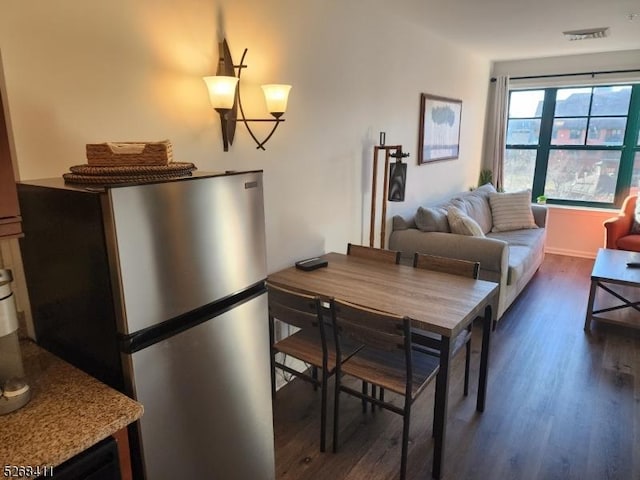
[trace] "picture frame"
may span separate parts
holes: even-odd
[[[459,158],[459,144],[462,107],[462,100],[443,97],[421,93],[420,100],[420,110],[418,160],[419,165],[438,161],[455,159]]]

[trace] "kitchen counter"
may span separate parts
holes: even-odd
[[[19,410],[0,417],[0,470],[7,466],[57,466],[105,438],[123,430],[129,424],[141,417],[143,412],[142,405],[111,388],[29,341],[22,341],[21,345],[25,371],[32,395],[29,403]],[[126,444],[126,435],[120,435]]]

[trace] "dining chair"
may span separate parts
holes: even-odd
[[[396,251],[364,246],[348,243],[347,251],[347,255],[373,260],[383,263],[390,264],[399,264],[401,256],[401,251]],[[368,386],[366,382],[363,382],[362,387],[362,393],[367,395]],[[379,398],[384,401],[384,389],[381,389],[379,393]],[[363,399],[362,406],[363,412],[366,412],[367,402]],[[376,387],[372,385],[372,395],[376,397]],[[374,407],[373,403],[371,406],[373,412]]]
[[[435,377],[439,368],[439,358],[416,351],[412,348],[410,318],[392,315],[358,306],[335,298],[331,303],[331,309],[336,348],[336,359],[333,441],[333,451],[337,452],[338,448],[340,393],[346,393],[403,416],[403,429],[400,474],[401,480],[406,478],[409,431],[412,405],[418,396]],[[351,388],[341,381],[347,375],[395,393],[404,397],[404,402],[402,407]],[[347,359],[342,359],[342,347],[345,341],[362,343],[363,348]]]
[[[401,252],[397,251],[383,249],[358,245],[349,243],[347,249],[347,255],[378,261],[391,264],[398,264],[400,260]]]
[[[413,264],[414,267],[423,269],[462,276],[470,278],[477,279],[479,274],[480,263],[457,259],[425,254],[415,253]],[[472,325],[470,324],[465,331],[458,335],[453,341],[451,349],[451,356],[454,356],[465,346],[465,353],[464,397],[468,395],[469,376],[471,352],[471,347]],[[427,348],[426,352],[439,356],[441,348],[441,342],[442,338],[440,335],[420,329],[412,328],[412,339],[413,343]]]
[[[326,442],[327,392],[327,379],[335,373],[336,357],[333,334],[329,333],[331,338],[327,338],[327,329],[331,331],[331,318],[325,319],[323,313],[328,311],[322,308],[322,304],[319,298],[281,288],[267,282],[268,301],[269,330],[271,349],[271,373],[272,395],[275,399],[276,391],[276,368],[313,384],[314,389],[321,388],[321,431],[320,450],[324,453]],[[290,325],[298,329],[296,332],[281,339],[275,339],[275,323],[276,319],[283,324]],[[309,366],[312,374],[297,370],[286,364],[287,356],[297,359]],[[349,358],[359,347],[348,345],[342,358]],[[286,357],[281,362],[277,357],[278,352]],[[321,379],[317,374],[319,369],[321,373]]]

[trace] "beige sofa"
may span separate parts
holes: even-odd
[[[412,218],[394,217],[389,243],[389,249],[402,251],[402,263],[409,263],[416,252],[480,262],[480,278],[499,283],[500,288],[498,305],[494,312],[494,320],[498,320],[528,283],[540,266],[544,258],[544,248],[546,237],[546,207],[542,205],[531,205],[528,198],[523,208],[527,208],[530,223],[527,228],[510,229],[506,231],[493,231],[497,226],[493,222],[500,205],[499,200],[506,200],[505,196],[497,193],[491,184],[487,184],[473,191],[461,193],[448,201],[431,207],[420,207]],[[482,236],[473,236],[466,234],[452,233],[449,221],[452,217],[447,215],[450,206],[455,206],[475,221],[482,231]]]

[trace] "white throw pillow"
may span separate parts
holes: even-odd
[[[507,193],[490,193],[489,198],[492,213],[493,225],[492,232],[500,232],[523,229],[529,229],[538,228],[534,219],[531,207],[531,190]]]
[[[452,233],[460,234],[470,236],[481,237],[485,236],[482,229],[478,223],[470,217],[464,213],[461,209],[454,206],[450,206],[447,211],[447,216],[450,228]]]

